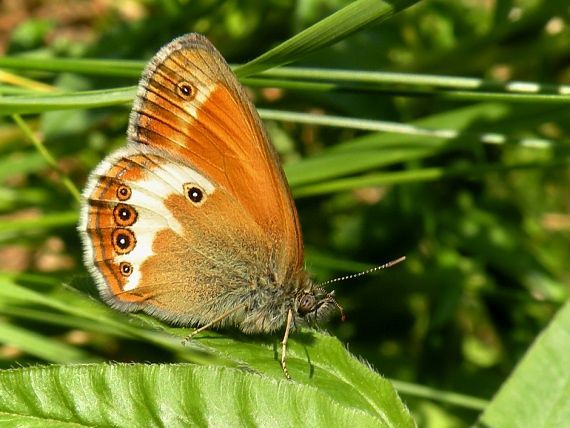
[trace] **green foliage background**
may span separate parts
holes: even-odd
[[[514,426],[535,417],[533,426],[555,426],[570,414],[564,400],[569,378],[566,350],[570,342],[569,307],[562,307],[568,296],[570,219],[568,152],[570,86],[570,47],[569,10],[565,0],[495,0],[483,2],[331,0],[133,1],[91,10],[95,2],[71,2],[90,11],[76,20],[62,18],[63,1],[52,15],[37,6],[7,34],[6,56],[0,59],[0,240],[0,368],[0,401],[14,398],[13,407],[0,407],[0,420],[20,421],[22,414],[92,425],[125,424],[124,419],[79,417],[57,409],[61,403],[48,392],[55,388],[71,401],[89,378],[95,386],[84,394],[96,401],[107,387],[127,394],[134,385],[147,402],[161,399],[156,389],[178,376],[198,385],[197,389],[170,393],[215,395],[217,382],[259,398],[249,405],[221,400],[216,406],[253,424],[271,424],[271,400],[302,404],[273,410],[292,421],[315,410],[313,424],[324,424],[331,415],[365,425],[371,418],[388,426],[411,423],[406,410],[387,382],[345,353],[340,343],[324,334],[304,331],[292,339],[293,384],[282,380],[274,353],[280,337],[246,337],[236,332],[210,333],[183,350],[177,338],[188,330],[172,329],[148,318],[115,314],[98,303],[81,262],[73,186],[82,187],[89,171],[108,153],[123,144],[133,90],[145,61],[172,38],[191,31],[205,33],[232,64],[250,63],[236,68],[239,78],[249,86],[283,162],[295,196],[307,246],[307,265],[317,281],[356,272],[406,254],[407,261],[390,270],[336,284],[337,297],[349,316],[345,323],[333,318],[325,329],[392,381],[419,426],[468,426],[481,416],[483,426]],[[169,423],[216,423],[202,418],[214,410],[196,405],[183,419],[169,419]],[[43,381],[47,412],[37,406],[19,407]],[[106,366],[103,361],[154,363],[194,363],[190,365]],[[541,331],[542,335],[513,376],[513,370]],[[52,363],[65,364],[41,369],[12,369]],[[145,423],[144,406],[132,410]],[[82,370],[71,363],[93,363]],[[335,410],[324,410],[333,396]],[[8,18],[8,9],[0,10],[0,20]]]

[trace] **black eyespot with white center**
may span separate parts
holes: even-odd
[[[117,197],[120,201],[124,201],[128,200],[131,196],[132,193],[131,188],[125,185],[120,185],[117,189]]]
[[[123,276],[127,277],[131,275],[133,271],[133,268],[131,264],[127,262],[121,262],[119,267],[120,271]]]
[[[116,239],[116,243],[118,247],[124,250],[124,249],[128,248],[130,244],[130,240],[128,235],[126,234],[118,234]]]
[[[119,215],[121,219],[125,221],[129,220],[130,216],[130,212],[126,209],[122,209],[119,211]]]
[[[202,190],[196,187],[193,187],[188,190],[188,196],[191,201],[195,203],[197,203],[201,202],[203,198],[203,195]]]
[[[193,99],[195,95],[195,90],[194,86],[189,83],[185,81],[182,81],[177,84],[176,89],[177,93],[180,97],[184,99],[189,100]]]
[[[124,228],[118,228],[113,231],[112,236],[112,242],[113,248],[117,254],[127,254],[133,250],[136,244],[136,239],[134,234],[131,230]]]
[[[189,201],[193,203],[194,205],[199,206],[203,204],[207,198],[207,195],[202,187],[194,183],[185,183],[184,186],[184,192]]]
[[[116,205],[113,211],[113,217],[116,224],[123,227],[130,226],[134,224],[137,220],[138,214],[134,207],[129,205],[120,203]]]

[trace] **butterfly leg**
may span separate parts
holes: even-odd
[[[182,344],[184,345],[190,341],[194,336],[203,331],[208,329],[214,325],[221,321],[227,317],[241,309],[245,309],[247,306],[247,304],[241,304],[222,314],[222,315],[203,326],[193,331],[187,336],[182,340]]]
[[[289,374],[286,364],[286,354],[287,344],[293,320],[293,314],[290,308],[288,311],[284,337],[283,336],[282,345],[281,366],[285,376],[289,380],[291,380],[291,376]]]

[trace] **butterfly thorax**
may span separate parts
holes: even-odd
[[[288,311],[292,311],[296,325],[314,324],[319,321],[326,319],[337,306],[334,295],[316,286],[303,270],[290,277],[283,284],[273,284],[263,281],[265,286],[255,287],[250,290],[246,299],[247,304],[242,314],[242,319],[237,322],[238,327],[246,333],[268,333],[283,328],[286,322]]]
[[[204,325],[211,321],[217,314],[231,312],[236,308],[240,308],[219,322],[218,327],[235,326],[246,333],[268,333],[281,329],[285,326],[288,312],[292,311],[296,325],[313,324],[327,317],[335,307],[334,294],[315,286],[305,271],[298,271],[279,280],[272,274],[259,275],[247,284],[239,287],[229,287],[212,299],[204,302],[190,314],[183,316],[182,324]]]

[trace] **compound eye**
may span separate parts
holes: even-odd
[[[298,313],[302,316],[314,311],[316,304],[316,300],[314,295],[306,293],[302,295],[299,299],[298,304]]]

